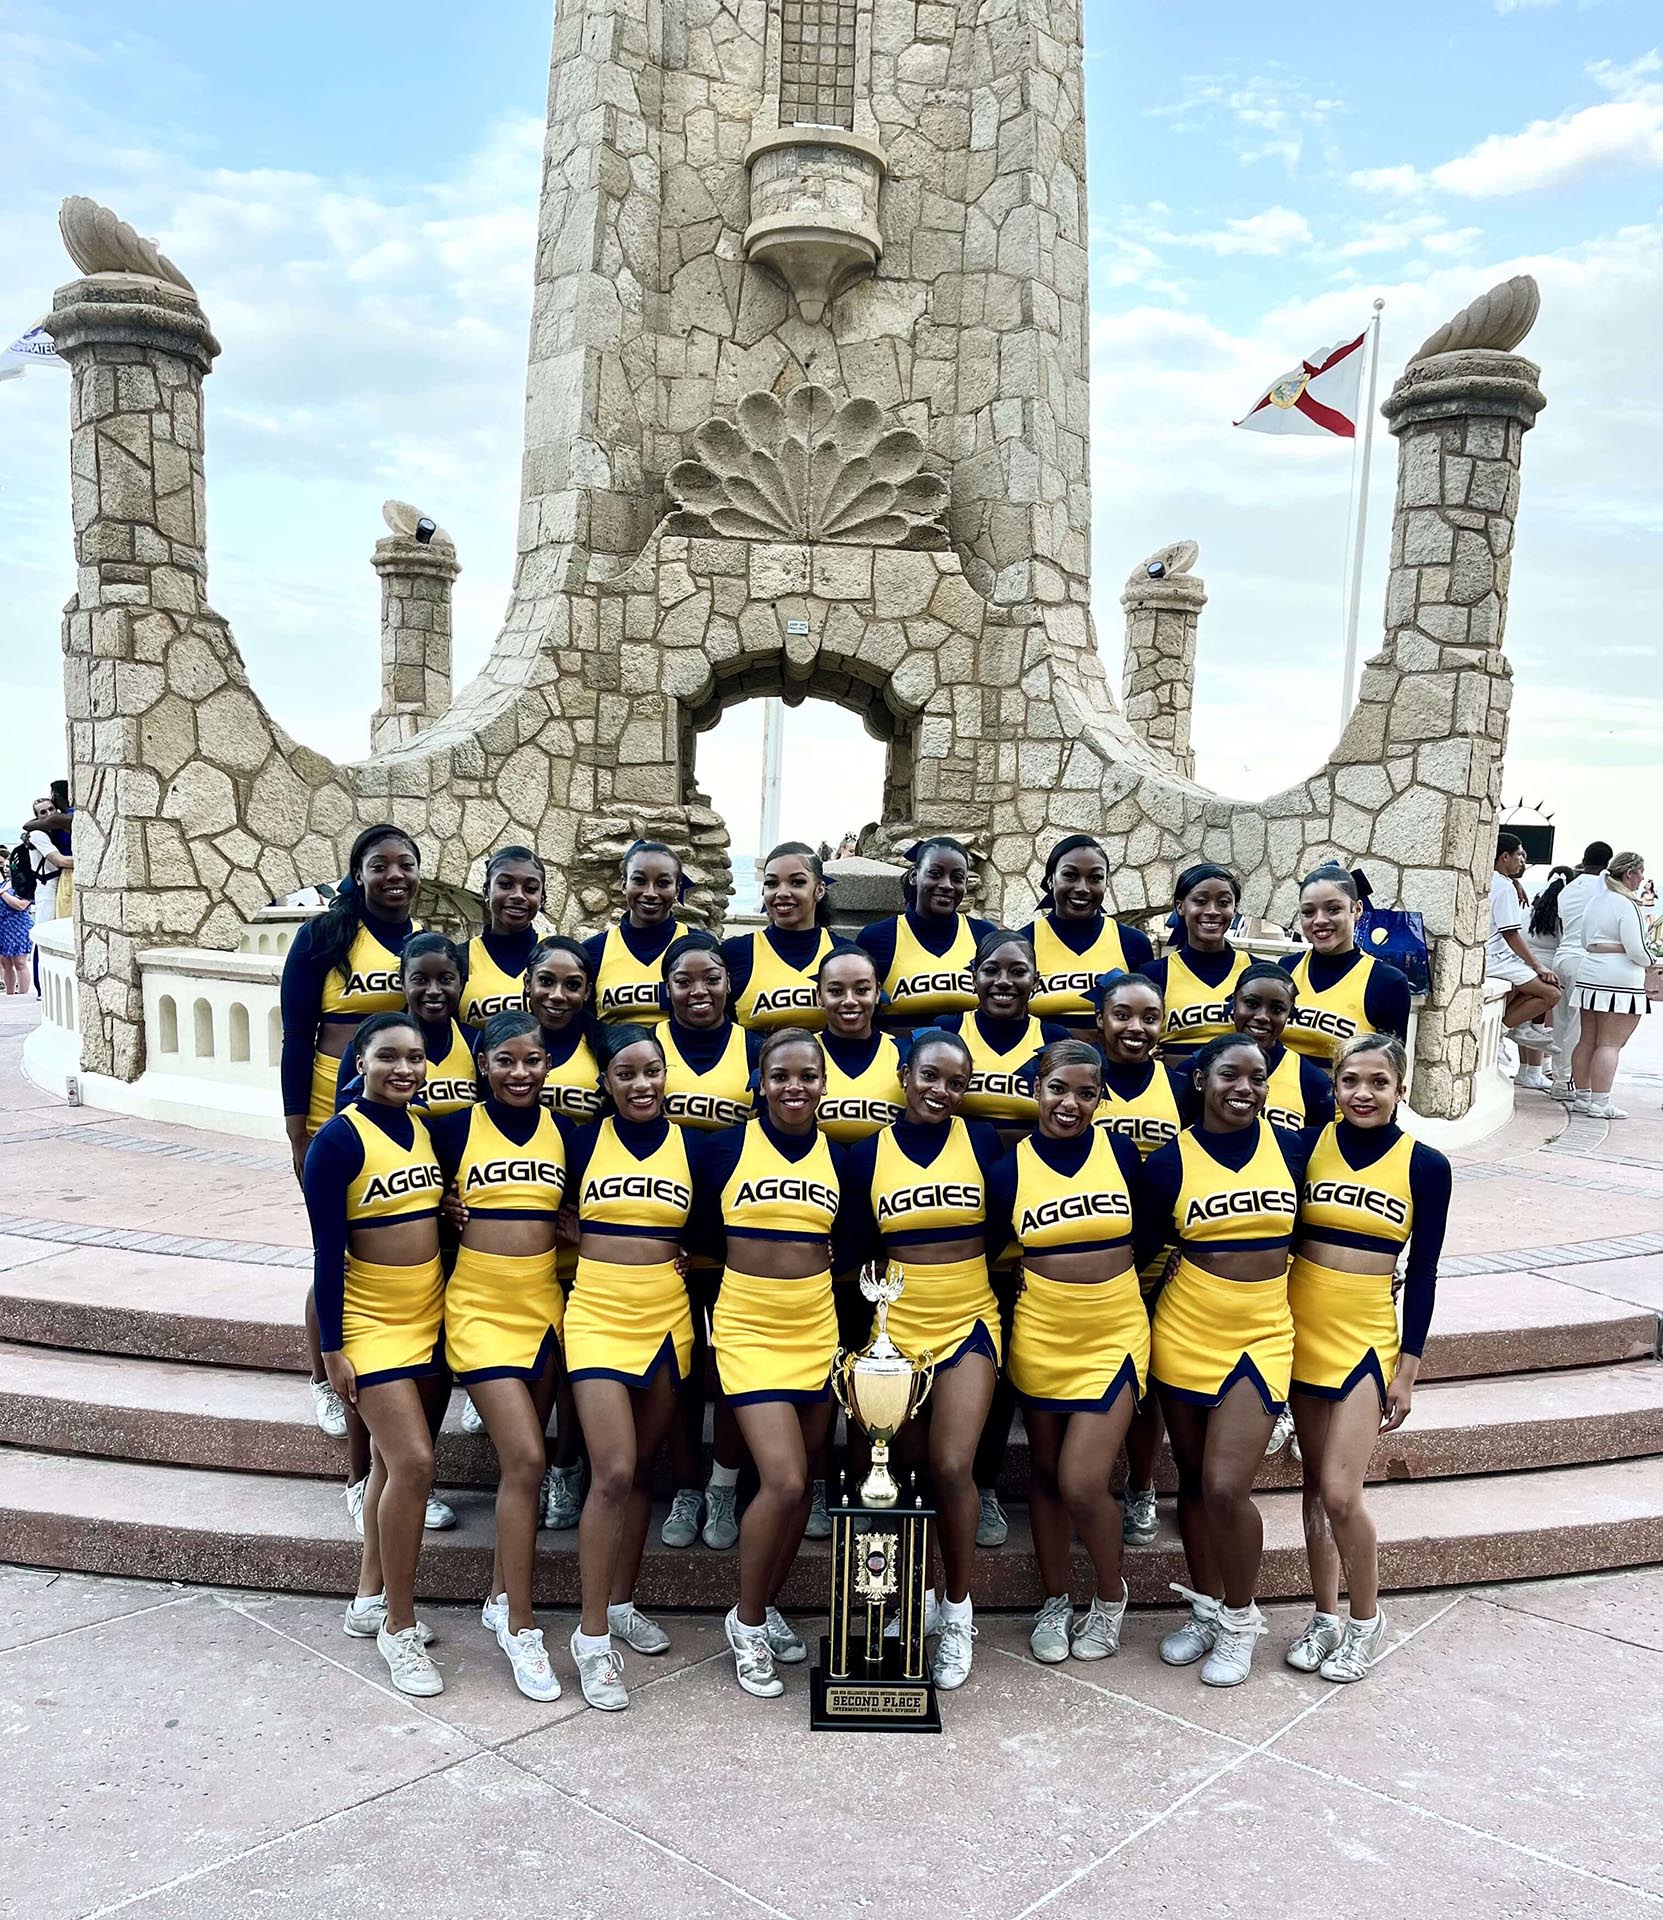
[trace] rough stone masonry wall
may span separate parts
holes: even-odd
[[[867,113],[889,156],[882,265],[809,328],[772,278],[737,257],[746,216],[745,144],[764,103],[766,13],[580,0],[557,18],[531,339],[519,565],[508,619],[483,673],[415,741],[343,767],[294,744],[260,707],[227,626],[206,602],[199,398],[216,346],[193,296],[131,272],[93,270],[58,293],[51,327],[74,372],[77,592],[65,615],[66,696],[76,797],[85,1066],[130,1078],[143,1067],[136,950],[151,943],[233,944],[241,919],[271,895],[336,873],[359,826],[390,817],[416,834],[436,879],[476,885],[489,850],[509,835],[535,843],[551,865],[551,910],[568,925],[599,918],[619,835],[650,821],[697,865],[699,917],[719,914],[728,881],[722,833],[696,788],[695,737],[733,699],[769,689],[842,701],[891,743],[883,831],[898,842],[924,826],[959,831],[977,849],[988,910],[1025,918],[1054,835],[1090,829],[1106,841],[1119,911],[1164,910],[1177,867],[1199,853],[1240,869],[1248,910],[1289,916],[1297,874],[1328,853],[1368,865],[1381,895],[1421,909],[1440,948],[1416,1102],[1433,1115],[1465,1111],[1476,1064],[1478,925],[1509,687],[1500,645],[1522,435],[1541,403],[1533,365],[1504,352],[1441,351],[1413,362],[1386,405],[1401,456],[1386,639],[1330,764],[1258,805],[1213,796],[1183,776],[1178,694],[1195,609],[1168,690],[1151,689],[1172,733],[1146,743],[1110,697],[1088,608],[1083,161],[1078,14],[1064,6],[992,10],[871,0]],[[791,396],[812,378],[828,389],[845,444],[799,532],[714,523],[693,537],[672,474],[759,395]],[[925,470],[892,465],[897,509],[827,532],[901,427],[915,434]],[[931,522],[925,476],[947,482],[946,523]]]
[[[424,544],[411,537],[395,534],[376,543],[373,565],[381,581],[381,701],[371,720],[371,753],[408,744],[450,708],[452,689],[452,588],[461,568],[450,545]]]

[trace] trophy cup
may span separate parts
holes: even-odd
[[[910,1476],[906,1500],[889,1467],[890,1443],[929,1394],[935,1368],[931,1354],[908,1358],[889,1338],[886,1313],[905,1287],[903,1269],[893,1261],[883,1273],[870,1264],[860,1274],[861,1291],[877,1308],[877,1327],[869,1346],[857,1353],[839,1350],[832,1371],[832,1385],[845,1415],[869,1436],[872,1466],[852,1501],[844,1469],[830,1505],[832,1578],[828,1626],[811,1679],[812,1730],[940,1731],[934,1685],[925,1668],[924,1623],[929,1564],[929,1525],[935,1514],[917,1491],[917,1475]],[[886,1621],[893,1608],[899,1635],[885,1638]],[[855,1634],[851,1615],[864,1610],[864,1632]]]

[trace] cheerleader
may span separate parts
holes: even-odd
[[[656,1024],[666,1016],[660,992],[663,954],[676,936],[675,908],[688,889],[678,855],[662,841],[635,841],[625,854],[621,867],[625,908],[619,923],[585,941],[597,1018],[604,1023]]]
[[[1298,989],[1298,1004],[1286,1031],[1286,1043],[1293,1051],[1328,1068],[1344,1042],[1359,1032],[1389,1033],[1407,1041],[1411,991],[1408,979],[1398,968],[1363,953],[1356,944],[1356,931],[1362,908],[1356,879],[1337,863],[1324,864],[1306,876],[1299,885],[1299,926],[1309,950],[1282,960]]]
[[[1376,1532],[1364,1501],[1365,1478],[1376,1441],[1407,1419],[1431,1318],[1451,1190],[1451,1168],[1443,1155],[1403,1134],[1394,1117],[1406,1083],[1408,1057],[1398,1036],[1363,1033],[1344,1041],[1334,1066],[1339,1117],[1315,1140],[1304,1175],[1288,1294],[1294,1329],[1291,1401],[1303,1455],[1305,1531],[1315,1603],[1313,1618],[1286,1654],[1288,1665],[1339,1683],[1363,1680],[1381,1655],[1387,1620],[1379,1604]],[[1393,1300],[1393,1268],[1407,1243],[1401,1340]],[[1338,1607],[1342,1563],[1351,1614],[1342,1628]]]
[[[964,1039],[932,1027],[912,1035],[903,1063],[904,1117],[850,1149],[844,1204],[859,1211],[860,1225],[851,1217],[848,1244],[865,1244],[905,1266],[906,1290],[887,1316],[890,1335],[905,1353],[934,1355],[935,1377],[928,1413],[928,1459],[938,1503],[945,1597],[926,1603],[926,1633],[940,1633],[931,1672],[937,1686],[950,1689],[963,1685],[971,1669],[975,1630],[969,1589],[979,1509],[972,1462],[992,1397],[1000,1356],[1000,1321],[986,1258],[986,1182],[1001,1150],[993,1128],[957,1117],[971,1072]]]
[[[762,909],[769,923],[764,929],[723,942],[722,953],[730,975],[733,1018],[748,1030],[764,1033],[786,1027],[818,1029],[824,1020],[815,983],[819,966],[837,942],[828,927],[828,887],[820,857],[803,842],[785,842],[767,856],[762,877]]]
[[[582,1611],[570,1645],[586,1701],[606,1711],[629,1704],[614,1634],[642,1655],[666,1652],[670,1637],[634,1605],[651,1504],[650,1465],[673,1420],[676,1388],[688,1375],[694,1345],[691,1313],[678,1262],[694,1197],[686,1136],[663,1117],[665,1054],[656,1031],[618,1022],[601,1033],[602,1087],[612,1110],[595,1125],[576,1130],[568,1144],[567,1203],[575,1205],[580,1236],[575,1283],[564,1321],[566,1360],[593,1474],[578,1530]]]
[[[1173,1232],[1180,1254],[1175,1272],[1160,1294],[1153,1323],[1151,1371],[1158,1386],[1178,1474],[1178,1516],[1191,1585],[1174,1589],[1191,1601],[1191,1618],[1161,1642],[1161,1658],[1173,1666],[1206,1658],[1200,1677],[1207,1686],[1233,1686],[1247,1679],[1255,1640],[1267,1629],[1253,1598],[1262,1554],[1262,1519],[1250,1496],[1253,1477],[1290,1384],[1293,1332],[1287,1296],[1287,1262],[1310,1137],[1278,1133],[1262,1120],[1268,1071],[1256,1042],[1234,1033],[1206,1043],[1190,1065],[1192,1084],[1200,1102],[1200,1121],[1151,1156],[1144,1169],[1151,1200],[1152,1239]]]
[[[752,1114],[751,1078],[759,1042],[730,1018],[731,984],[722,948],[712,935],[697,929],[674,940],[662,958],[662,978],[668,1018],[659,1032],[666,1059],[664,1115],[674,1124],[700,1135],[741,1124]],[[695,1359],[678,1392],[678,1412],[669,1437],[670,1464],[676,1490],[659,1535],[664,1546],[687,1549],[699,1538],[714,1551],[728,1551],[738,1542],[737,1491],[744,1444],[719,1390],[713,1417],[713,1454],[710,1478],[700,1491],[708,1326],[720,1277],[720,1261],[699,1250],[690,1257],[686,1278],[693,1305]]]
[[[1163,998],[1162,1056],[1180,1067],[1203,1045],[1232,1031],[1229,1009],[1229,994],[1250,960],[1231,946],[1226,937],[1237,911],[1240,887],[1226,868],[1199,862],[1180,873],[1174,886],[1174,905],[1181,922],[1182,938],[1177,948],[1146,963],[1140,970],[1160,988]]]
[[[1288,1131],[1324,1127],[1334,1116],[1333,1086],[1326,1070],[1310,1058],[1293,1052],[1283,1037],[1291,1034],[1299,991],[1286,969],[1269,961],[1254,961],[1239,976],[1229,1005],[1235,1031],[1252,1039],[1264,1054],[1268,1073],[1264,1119],[1273,1127]]]
[[[863,948],[839,943],[821,963],[816,979],[824,1022],[821,1039],[825,1081],[818,1114],[820,1131],[835,1144],[846,1147],[873,1135],[902,1116],[905,1102],[900,1077],[900,1048],[894,1036],[874,1030],[881,994],[875,962]],[[853,1272],[835,1274],[834,1297],[840,1345],[851,1353],[863,1349],[871,1336],[873,1308],[860,1292]],[[806,1538],[827,1538],[832,1530],[825,1494],[831,1431],[815,1460]]]
[[[929,1022],[948,1012],[966,1012],[976,1004],[971,970],[978,941],[994,930],[988,921],[964,915],[961,910],[969,882],[969,855],[961,843],[944,835],[917,842],[907,853],[908,866],[902,881],[905,912],[863,928],[856,941],[874,957],[887,1005],[881,1021],[887,1028],[907,1030]]]
[[[534,922],[544,903],[546,884],[545,864],[527,847],[512,845],[499,849],[487,864],[485,875],[486,928],[467,944],[464,968],[465,986],[460,1015],[464,1023],[479,1029],[498,1012],[525,1007],[525,977],[531,954],[539,941]]]
[[[1103,1062],[1102,1087],[1094,1123],[1128,1138],[1143,1159],[1178,1136],[1188,1092],[1184,1074],[1157,1059],[1162,1023],[1161,991],[1143,974],[1112,972],[1100,977],[1093,990]],[[1139,1547],[1151,1545],[1159,1534],[1154,1476],[1164,1428],[1157,1395],[1145,1392],[1132,1418],[1126,1439],[1128,1466],[1124,1503],[1124,1544]],[[1150,1316],[1173,1249],[1169,1237],[1140,1268],[1139,1281],[1146,1312]]]
[[[454,944],[443,933],[413,933],[403,948],[398,974],[405,1010],[418,1022],[427,1059],[425,1082],[414,1103],[430,1118],[461,1111],[476,1100],[474,1048],[478,1035],[456,1018],[462,991],[462,958]],[[337,1113],[361,1091],[355,1054],[350,1050],[342,1058],[337,1076],[335,1106]]]
[[[1075,1036],[1095,1039],[1094,982],[1105,973],[1137,970],[1153,960],[1153,947],[1143,931],[1108,917],[1104,911],[1109,873],[1107,856],[1101,844],[1089,835],[1073,834],[1056,843],[1047,858],[1036,919],[1022,930],[1034,948],[1038,976],[1030,1010],[1040,1018],[1061,1021]]]
[[[444,1284],[437,1237],[442,1178],[425,1122],[411,1110],[426,1068],[419,1026],[406,1012],[373,1015],[361,1023],[353,1039],[365,1088],[360,1098],[321,1128],[306,1153],[302,1182],[314,1245],[314,1287],[328,1379],[343,1402],[357,1409],[374,1439],[373,1463],[363,1509],[364,1545],[357,1591],[344,1616],[347,1635],[375,1638],[396,1689],[423,1698],[442,1692],[444,1681],[424,1650],[432,1635],[415,1620],[413,1586],[426,1502],[434,1475],[433,1433],[450,1388],[443,1361]]]
[[[1035,1131],[1006,1154],[989,1177],[988,1218],[997,1239],[1009,1225],[1021,1250],[1021,1279],[1009,1349],[1009,1377],[1022,1400],[1032,1459],[1030,1513],[1044,1599],[1029,1639],[1039,1661],[1100,1660],[1117,1653],[1128,1594],[1121,1576],[1122,1520],[1107,1484],[1149,1371],[1149,1321],[1141,1299],[1133,1246],[1135,1214],[1141,1210],[1141,1156],[1128,1138],[1092,1124],[1102,1087],[1102,1061],[1095,1047],[1069,1038],[1045,1047],[1033,1078],[1039,1116]],[[1075,1623],[1068,1589],[1071,1523],[1092,1561],[1096,1585],[1086,1616]]]
[[[491,1583],[480,1621],[507,1655],[517,1688],[535,1702],[555,1701],[561,1692],[532,1612],[532,1571],[545,1459],[544,1431],[553,1399],[554,1365],[565,1300],[556,1272],[556,1223],[566,1179],[564,1144],[557,1123],[540,1102],[547,1065],[537,1020],[525,1010],[508,1010],[490,1017],[477,1045],[480,1103],[433,1124],[434,1149],[449,1191],[448,1204],[461,1240],[444,1296],[444,1338],[449,1365],[477,1408],[498,1458],[499,1476]]]
[[[540,1099],[556,1119],[570,1126],[598,1119],[601,1110],[600,1071],[594,1048],[595,1024],[588,1010],[591,987],[590,961],[584,945],[566,936],[554,934],[539,941],[530,954],[525,976],[526,1007],[537,1021],[548,1065]],[[542,1494],[542,1523],[552,1530],[566,1531],[578,1526],[586,1483],[581,1431],[563,1359],[556,1357],[555,1432]],[[557,1275],[568,1293],[575,1274],[576,1248],[564,1242],[557,1248]]]
[[[350,850],[347,877],[323,914],[299,927],[285,959],[280,988],[281,1049],[280,1078],[285,1127],[297,1180],[301,1180],[308,1141],[331,1118],[340,1059],[349,1052],[357,1024],[372,1014],[401,1010],[405,1000],[398,981],[399,955],[413,928],[410,916],[420,879],[420,854],[414,841],[395,825],[377,824],[359,833]],[[316,1305],[309,1290],[304,1313],[316,1424],[336,1438],[347,1433],[348,1415],[328,1384],[322,1362]]]
[[[841,1155],[819,1131],[816,1112],[824,1089],[823,1054],[812,1033],[781,1027],[765,1038],[758,1063],[761,1110],[753,1123],[705,1137],[694,1144],[694,1177],[717,1240],[725,1240],[725,1263],[711,1327],[720,1385],[758,1469],[759,1487],[745,1511],[739,1539],[739,1599],[724,1623],[742,1689],[759,1697],[775,1697],[784,1690],[774,1663],[797,1664],[806,1658],[806,1646],[774,1604],[799,1547],[810,1508],[809,1461],[824,1450],[831,1418],[830,1374],[838,1343],[829,1246],[840,1207]]]

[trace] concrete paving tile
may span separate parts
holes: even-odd
[[[560,1920],[614,1920],[635,1912],[691,1920],[757,1920],[758,1907],[721,1881],[583,1809],[538,1779],[494,1756],[482,1754],[243,1858],[141,1899],[128,1911],[144,1920],[267,1920],[276,1912],[291,1920],[338,1920],[346,1914],[420,1916],[420,1920],[479,1920],[479,1915],[559,1913]]]
[[[20,1267],[51,1256],[55,1250],[53,1244],[16,1235],[0,1233],[0,1272],[8,1272]]]
[[[0,1566],[0,1652],[22,1648],[30,1643],[181,1599],[186,1590],[168,1583],[121,1580],[13,1566]],[[0,1677],[0,1692],[6,1689],[4,1677]]]
[[[0,1885],[28,1891],[27,1910],[39,1920],[85,1913],[418,1778],[473,1750],[465,1738],[383,1687],[364,1684],[207,1596],[192,1596],[176,1607],[123,1619],[17,1651],[0,1662],[0,1744],[7,1756],[7,1818],[0,1826]]]
[[[1069,1662],[1057,1667],[1040,1666],[1028,1649],[1031,1616],[980,1615],[978,1657],[984,1647],[1017,1654],[1036,1678],[1061,1685],[1084,1684],[1252,1746],[1288,1724],[1299,1712],[1334,1693],[1332,1684],[1287,1668],[1283,1655],[1311,1617],[1308,1603],[1264,1606],[1269,1633],[1258,1643],[1251,1680],[1233,1690],[1202,1686],[1198,1668],[1171,1668],[1158,1659],[1159,1640],[1178,1625],[1183,1615],[1179,1609],[1129,1610],[1120,1654],[1107,1662]],[[1387,1605],[1390,1645],[1399,1646],[1407,1635],[1451,1603],[1448,1594],[1414,1594],[1391,1598]]]
[[[843,1919],[851,1912],[938,1911],[973,1920],[1006,1920],[1199,1782],[1240,1749],[1214,1736],[1185,1729],[1088,1690],[1046,1686],[1023,1664],[982,1653],[966,1687],[941,1699],[941,1736],[814,1735],[808,1730],[808,1668],[788,1669],[784,1698],[759,1702],[739,1692],[729,1661],[713,1662],[636,1696],[622,1715],[586,1714],[505,1749],[516,1761],[643,1832],[735,1878],[747,1891],[798,1920]]]
[[[1620,1221],[1615,1207],[1590,1205],[1590,1194],[1579,1186],[1542,1183],[1522,1174],[1470,1182],[1459,1190],[1459,1204],[1452,1209],[1444,1251],[1451,1256],[1504,1253],[1511,1250],[1603,1237],[1614,1229],[1626,1234],[1663,1227],[1663,1196],[1639,1193],[1621,1198]]]
[[[1544,1278],[1561,1280],[1610,1297],[1663,1311],[1663,1254],[1652,1254],[1617,1258],[1562,1268],[1538,1267],[1534,1270]]]
[[[1383,1801],[1356,1788],[1281,1765],[1271,1756],[1254,1756],[1231,1770],[1164,1821],[1044,1905],[1045,1920],[1101,1920],[1106,1913],[1206,1917],[1210,1920],[1334,1920],[1334,1916],[1410,1910],[1423,1920],[1516,1920],[1524,1914],[1552,1920],[1636,1920],[1658,1909],[1628,1888],[1585,1877]]]
[[[1663,1568],[1645,1568],[1627,1572],[1565,1580],[1517,1583],[1478,1591],[1477,1595],[1511,1611],[1528,1614],[1663,1652]]]
[[[1278,1752],[1332,1773],[1619,1880],[1663,1891],[1663,1832],[1656,1819],[1656,1783],[1663,1774],[1663,1656],[1478,1600],[1466,1600],[1366,1682],[1349,1689],[1333,1709],[1311,1717],[1279,1741]]]
[[[569,1648],[576,1612],[546,1610],[537,1617],[563,1691],[559,1701],[543,1704],[528,1700],[515,1689],[506,1657],[480,1624],[478,1606],[422,1605],[421,1616],[437,1634],[431,1654],[445,1677],[445,1693],[421,1704],[423,1710],[484,1745],[496,1746],[586,1711]],[[379,1679],[385,1670],[372,1643],[350,1639],[342,1631],[344,1599],[260,1594],[225,1596],[227,1602],[350,1667]],[[662,1622],[673,1643],[667,1653],[649,1658],[626,1653],[628,1680],[638,1694],[725,1648],[721,1619],[711,1616],[664,1615]]]

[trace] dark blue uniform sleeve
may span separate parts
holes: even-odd
[[[1173,1217],[1182,1183],[1182,1161],[1178,1142],[1174,1140],[1160,1147],[1144,1161],[1141,1171],[1143,1205],[1141,1209],[1134,1205],[1134,1259],[1140,1270],[1176,1237]]]
[[[1332,1081],[1329,1075],[1312,1060],[1301,1057],[1300,1062],[1301,1093],[1306,1127],[1320,1130],[1335,1118],[1335,1105]]]
[[[897,936],[897,920],[893,917],[870,923],[861,929],[855,937],[856,943],[872,957],[877,971],[880,986],[888,975],[893,963]]]
[[[583,1177],[595,1146],[598,1133],[598,1122],[573,1123],[563,1131],[566,1149],[567,1169],[564,1204],[575,1206]]]
[[[985,1180],[1004,1155],[1005,1149],[998,1132],[992,1123],[979,1120],[966,1121],[967,1133],[978,1164]]]
[[[1399,969],[1384,963],[1376,963],[1365,986],[1364,1013],[1373,1031],[1393,1034],[1407,1042],[1411,995],[1408,979]]]
[[[721,944],[721,953],[729,974],[730,982],[729,1006],[735,1003],[748,985],[752,973],[755,954],[754,942],[747,934],[724,940]]]
[[[1135,970],[1144,977],[1152,981],[1164,997],[1166,989],[1167,956],[1163,954],[1152,958]]]
[[[1137,1245],[1156,1230],[1144,1227],[1143,1219],[1149,1208],[1143,1156],[1129,1137],[1118,1133],[1111,1133],[1111,1148],[1127,1187],[1132,1204],[1134,1259]],[[1166,1242],[1165,1228],[1162,1224],[1157,1248]]]
[[[1017,1180],[1017,1149],[1013,1145],[987,1170],[985,1239],[987,1248],[1003,1250],[1012,1240]]]
[[[1042,1042],[1047,1045],[1057,1041],[1071,1039],[1075,1037],[1065,1025],[1053,1020],[1041,1019]]]
[[[725,1231],[720,1196],[738,1163],[746,1137],[746,1130],[742,1125],[709,1132],[686,1131],[684,1135],[694,1195],[684,1238],[687,1249],[720,1262],[725,1257]]]
[[[875,1134],[846,1148],[840,1178],[840,1204],[834,1246],[837,1272],[848,1272],[881,1254],[881,1240],[873,1211],[871,1194],[879,1134]]]
[[[1154,958],[1153,946],[1147,935],[1139,928],[1117,921],[1116,923],[1127,962],[1127,972],[1141,972]]]
[[[362,1093],[362,1083],[357,1064],[356,1051],[350,1047],[342,1057],[336,1078],[334,1111],[338,1113]]]
[[[348,1238],[347,1193],[351,1180],[363,1169],[363,1141],[349,1123],[337,1117],[320,1129],[309,1146],[303,1166],[303,1190],[313,1238],[313,1280],[322,1352],[340,1352],[343,1342],[344,1272]]]
[[[1412,1149],[1409,1173],[1413,1223],[1405,1271],[1402,1350],[1419,1358],[1423,1352],[1435,1304],[1437,1272],[1443,1244],[1452,1189],[1450,1162],[1437,1151],[1418,1141]]]
[[[1273,1127],[1269,1129],[1282,1152],[1296,1192],[1302,1187],[1309,1160],[1321,1132],[1313,1128],[1296,1132]]]
[[[313,949],[313,922],[305,922],[297,929],[284,963],[280,987],[280,1013],[282,1032],[280,1083],[285,1117],[303,1116],[309,1111],[312,1069],[321,1017],[323,990],[328,970]]]
[[[591,1008],[595,1006],[597,998],[597,982],[606,936],[604,931],[584,940],[580,943],[588,961],[589,993],[588,1003]]]
[[[466,1109],[455,1113],[428,1117],[427,1122],[435,1153],[447,1186],[455,1180],[471,1123],[471,1111]]]

